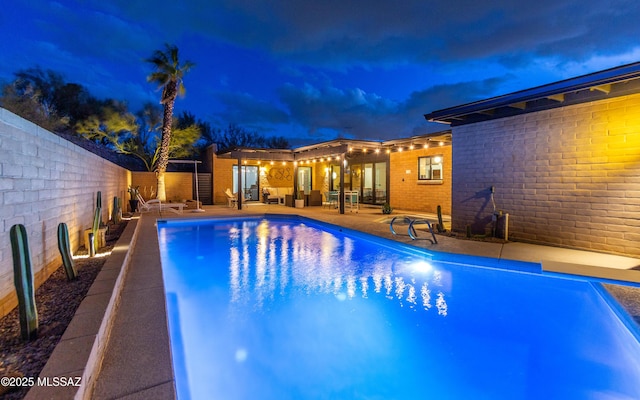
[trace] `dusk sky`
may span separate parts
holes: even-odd
[[[423,114],[640,60],[640,2],[636,0],[405,0],[387,1],[357,0],[225,1],[125,0],[75,1],[13,0],[4,2],[0,16],[0,83],[12,82],[14,71],[38,66],[62,73],[66,81],[83,84],[96,97],[126,100],[133,113],[146,101],[158,102],[160,92],[145,79],[153,67],[144,61],[167,43],[178,45],[181,59],[197,64],[185,78],[186,97],[176,101],[176,112],[187,111],[219,128],[232,123],[268,135],[284,136],[295,146],[342,138],[381,140],[406,137],[447,129],[446,125],[427,123]]]

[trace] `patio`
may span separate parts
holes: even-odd
[[[159,215],[155,213],[147,213],[132,221],[84,301],[72,324],[79,329],[73,329],[73,335],[65,335],[40,376],[83,376],[78,398],[110,399],[127,398],[175,398],[160,260],[155,222]],[[407,235],[392,235],[388,223],[381,222],[386,216],[380,213],[380,209],[363,207],[358,212],[341,214],[336,210],[322,207],[307,207],[299,209],[277,205],[249,204],[240,211],[224,206],[205,206],[205,212],[198,214],[187,211],[183,214],[163,213],[162,218],[193,218],[261,214],[295,214],[407,243],[432,250],[523,261],[542,262],[543,269],[574,274],[578,266],[581,273],[604,278],[636,282],[633,294],[638,301],[640,272],[632,269],[640,266],[640,259],[513,242],[505,243],[492,243],[438,236],[438,245],[422,239],[414,241]],[[34,387],[26,398],[68,398],[73,396],[78,388]],[[415,213],[396,210],[390,216],[395,216]],[[635,310],[634,315],[640,315],[640,310]],[[435,221],[435,215],[426,215]]]

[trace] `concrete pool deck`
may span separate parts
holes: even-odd
[[[207,206],[204,213],[192,213],[187,210],[184,214],[164,213],[147,213],[128,227],[115,248],[114,255],[103,268],[104,275],[95,282],[71,324],[73,334],[65,335],[40,376],[82,376],[83,384],[81,388],[34,387],[26,398],[66,399],[70,397],[100,399],[174,399],[175,395],[156,224],[156,219],[193,218],[263,214],[295,214],[410,244],[430,250],[494,258],[542,263],[544,270],[640,283],[640,259],[582,251],[514,242],[496,243],[457,239],[439,235],[437,245],[425,240],[412,240],[407,234],[393,235],[389,229],[389,224],[378,208],[361,208],[358,213],[347,211],[342,215],[335,210],[322,207],[310,207],[298,209],[276,205],[245,205],[242,211],[221,206]],[[417,214],[412,212],[395,211],[391,216]]]

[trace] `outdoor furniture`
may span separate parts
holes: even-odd
[[[139,201],[138,209],[142,212],[147,212],[157,210],[160,212],[167,210],[177,214],[182,214],[183,208],[187,206],[182,203],[163,203],[158,199],[153,199],[146,201],[144,199],[141,195],[138,194],[137,197]]]
[[[349,203],[350,209],[350,211],[353,211],[354,207],[355,207],[357,213],[359,209],[359,192],[357,191],[345,191],[345,205]]]
[[[325,196],[327,201],[326,205],[330,208],[332,207],[337,208],[338,197],[339,193],[338,191],[328,191],[330,192],[325,192]]]
[[[278,204],[285,204],[285,196],[288,195],[292,195],[293,193],[293,187],[269,187],[265,189],[267,190],[269,194],[269,199],[277,199]]]
[[[319,190],[311,190],[308,196],[308,206],[321,206],[322,204],[322,195]]]
[[[286,194],[284,197],[284,205],[290,207],[294,207],[293,196],[292,194]]]
[[[229,188],[228,188],[224,191],[226,198],[227,196],[228,206],[229,208],[236,207],[237,207],[237,197],[233,195],[233,194]]]

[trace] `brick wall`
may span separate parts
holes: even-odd
[[[27,230],[30,252],[35,282],[38,287],[61,264],[57,243],[57,225],[61,222],[68,224],[72,252],[82,245],[81,233],[92,225],[97,190],[102,192],[102,219],[106,222],[110,216],[114,196],[129,199],[126,191],[130,177],[129,171],[116,165],[73,144],[0,107],[0,316],[4,315],[17,305],[13,280],[13,264],[9,232],[13,224],[24,224]]]
[[[167,200],[171,202],[183,202],[194,198],[193,193],[193,174],[189,172],[167,172],[165,175],[165,187]],[[140,193],[145,200],[156,198],[157,194],[157,180],[155,172],[131,172],[131,176],[132,186],[139,186]]]
[[[468,223],[475,232],[483,233],[490,224],[493,211],[489,187],[494,186],[496,207],[510,214],[510,235],[512,239],[635,256],[640,256],[640,94],[616,98],[457,127],[453,127],[453,184],[452,209],[453,229],[463,231]]]
[[[390,154],[390,203],[392,207],[397,209],[435,213],[439,204],[443,214],[449,214],[451,210],[451,188],[452,182],[451,167],[452,163],[451,146],[441,146],[422,149],[406,150],[402,152],[395,152]],[[433,181],[418,181],[418,157],[441,155],[443,159],[443,178],[441,183]]]
[[[227,204],[227,197],[223,192],[228,188],[233,191],[233,165],[237,165],[237,159],[231,159],[219,158],[214,155],[213,160],[213,204]]]

